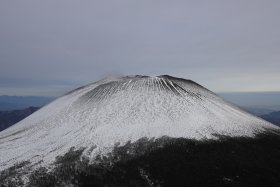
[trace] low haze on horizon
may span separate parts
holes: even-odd
[[[187,1],[145,0],[141,1],[121,0],[76,1],[68,0],[56,1],[52,0],[46,1],[28,0],[24,1],[0,1],[0,95],[31,95],[58,96],[77,87],[99,80],[110,74],[132,75],[133,74],[154,75],[168,74],[192,80],[215,92],[280,92],[280,39],[279,35],[280,31],[280,1],[275,0],[221,1]]]

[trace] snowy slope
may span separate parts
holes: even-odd
[[[192,81],[166,76],[153,77],[141,76],[129,76],[125,77],[108,78],[75,90],[49,104],[22,121],[0,133],[0,171],[21,161],[30,161],[34,164],[42,160],[42,166],[52,163],[56,156],[65,154],[72,147],[78,148],[86,147],[85,155],[93,158],[98,154],[107,154],[117,142],[122,145],[128,141],[135,141],[142,137],[157,138],[164,136],[192,138],[201,140],[215,138],[214,134],[219,134],[233,136],[251,136],[266,129],[277,127],[254,116],[225,101],[210,91]]]

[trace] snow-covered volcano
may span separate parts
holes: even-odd
[[[0,170],[6,169],[14,164],[24,161],[29,161],[34,164],[39,163],[45,165],[52,163],[57,156],[65,154],[72,147],[78,148],[87,147],[83,154],[92,158],[99,154],[105,154],[111,151],[116,144],[122,145],[129,141],[133,142],[143,137],[152,138],[159,138],[163,136],[178,137],[201,140],[217,138],[216,135],[239,136],[252,136],[267,129],[276,129],[277,127],[254,116],[225,101],[217,95],[192,81],[168,76],[149,77],[145,76],[128,76],[124,77],[107,78],[86,86],[77,89],[59,98],[22,121],[0,133]]]

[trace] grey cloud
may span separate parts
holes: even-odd
[[[280,87],[277,81],[280,79],[280,36],[279,12],[280,2],[275,0],[199,1],[179,1],[153,0],[133,1],[129,0],[93,1],[74,1],[70,0],[52,1],[43,1],[28,0],[24,1],[0,1],[0,79],[5,80],[9,79],[22,80],[17,84],[21,86],[23,81],[30,82],[35,90],[37,86],[32,80],[40,81],[42,85],[57,87],[62,82],[66,82],[74,87],[94,81],[110,73],[137,74],[170,74],[192,79],[216,91],[266,91],[279,91]],[[247,87],[240,84],[244,83],[252,85]],[[227,86],[227,81],[232,87]]]

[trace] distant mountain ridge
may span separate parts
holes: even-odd
[[[13,125],[21,120],[25,118],[31,114],[39,109],[39,107],[28,107],[28,108],[21,110],[4,111],[0,111],[0,131],[1,131]]]
[[[0,111],[19,110],[27,108],[31,106],[38,107],[44,106],[45,105],[55,99],[54,98],[54,97],[33,96],[12,96],[2,95],[4,96],[0,96]]]
[[[280,110],[280,105],[279,100],[280,96],[280,92],[228,92],[226,93],[218,93],[218,95],[222,96],[222,97],[231,102],[234,103],[239,106],[247,108],[262,108],[271,109],[275,111]]]
[[[280,126],[280,111],[275,111],[277,112],[272,112],[268,114],[262,115],[260,117],[276,125]]]

